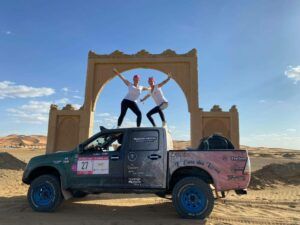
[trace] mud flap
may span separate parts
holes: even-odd
[[[247,189],[238,189],[240,190],[235,190],[235,193],[238,195],[243,195],[247,194]]]
[[[62,183],[61,186],[61,192],[65,200],[67,200],[73,197],[70,191],[65,190],[62,186]]]

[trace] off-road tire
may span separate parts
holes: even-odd
[[[63,199],[63,197],[61,191],[59,178],[53,175],[41,175],[33,180],[30,185],[27,196],[28,201],[32,209],[39,212],[53,212],[61,203]]]
[[[175,208],[177,212],[182,218],[195,219],[204,219],[209,216],[213,209],[214,205],[214,197],[211,189],[209,185],[198,177],[187,177],[178,181],[175,185],[173,189],[172,196],[173,203]]]

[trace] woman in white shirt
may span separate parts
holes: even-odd
[[[150,110],[147,114],[147,116],[153,126],[155,127],[156,125],[152,117],[153,114],[158,113],[159,113],[160,116],[162,121],[162,126],[164,127],[166,126],[166,122],[165,117],[163,111],[165,109],[168,107],[168,102],[166,98],[165,98],[161,89],[161,87],[167,83],[170,79],[171,79],[170,74],[167,79],[157,85],[155,85],[155,81],[153,77],[150,77],[148,80],[149,86],[150,84],[150,89],[149,94],[147,94],[142,100],[141,98],[141,102],[145,101],[148,97],[152,96],[157,106]]]
[[[136,103],[142,91],[149,90],[149,88],[145,87],[139,85],[140,76],[138,75],[134,75],[133,79],[133,83],[132,83],[127,80],[121,75],[117,69],[113,69],[114,73],[119,76],[122,80],[128,87],[128,92],[124,99],[122,100],[121,105],[121,111],[120,115],[118,119],[118,127],[120,127],[126,114],[128,108],[129,108],[136,114],[137,118],[136,123],[137,123],[137,127],[140,127],[142,118],[142,115],[137,103]]]

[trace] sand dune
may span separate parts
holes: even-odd
[[[289,184],[297,186],[300,184],[300,163],[290,162],[289,163],[283,164],[272,164],[264,166],[262,169],[256,171],[251,174],[251,181],[249,187],[252,189],[264,189],[267,187],[276,187],[276,184],[280,184],[289,185]]]
[[[25,136],[27,135],[21,135],[13,134],[4,137],[0,137],[0,146],[6,146],[17,147],[24,146],[22,147],[32,146],[36,146],[45,147],[47,139],[47,137],[42,135],[31,135]]]

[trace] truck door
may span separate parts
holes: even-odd
[[[129,136],[128,142],[129,146],[126,150],[125,163],[125,177],[124,181],[126,186],[130,188],[165,188],[166,184],[166,164],[167,156],[165,139],[164,135],[166,134],[158,129],[134,129],[130,131]]]
[[[124,158],[124,145],[123,147],[124,134],[121,132],[114,132],[108,133],[101,134],[92,139],[83,145],[81,151],[75,156],[73,161],[71,171],[72,169],[72,179],[71,183],[73,188],[91,188],[114,187],[122,186],[123,184],[124,172],[123,174]]]

